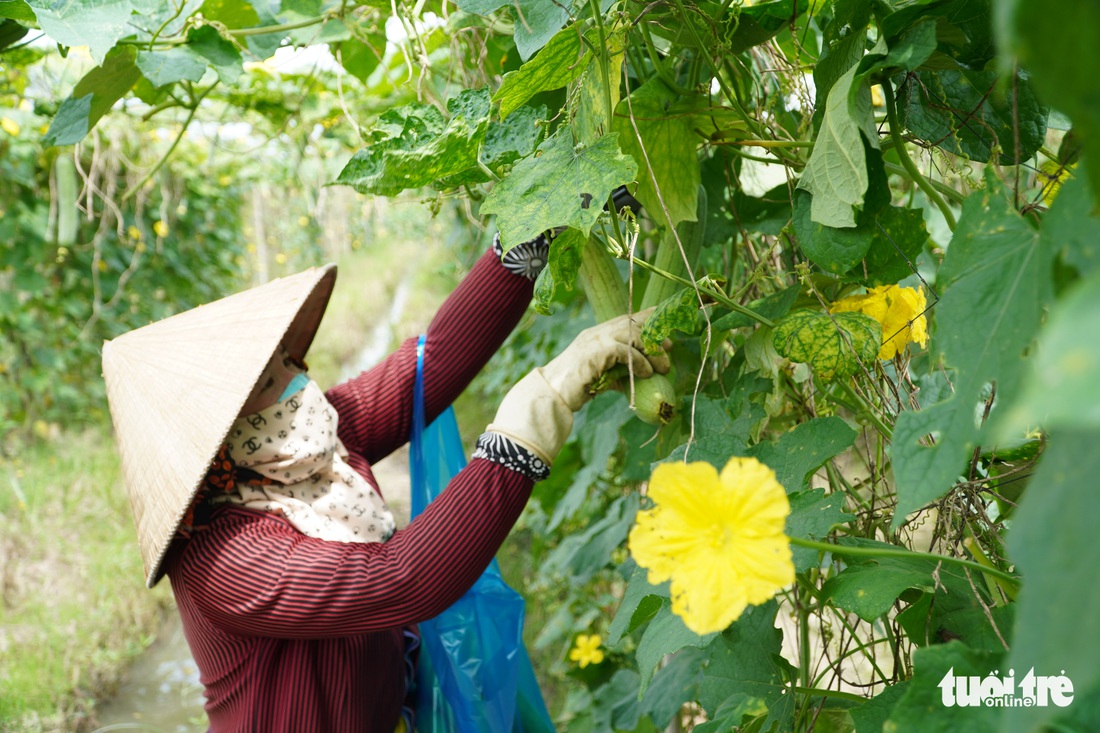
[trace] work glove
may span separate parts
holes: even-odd
[[[629,364],[635,378],[644,379],[655,373],[667,373],[671,364],[666,353],[651,355],[645,353],[640,340],[641,326],[653,308],[631,315],[623,315],[583,331],[556,357],[544,366],[532,370],[507,393],[487,431],[504,436],[534,454],[549,467],[572,430],[573,413],[584,405],[592,396],[591,386],[608,370],[619,364]]]

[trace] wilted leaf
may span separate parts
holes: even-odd
[[[830,314],[804,309],[795,311],[778,323],[773,338],[773,344],[779,353],[794,362],[810,364],[819,378],[827,382],[848,377],[858,372],[860,361],[871,363],[876,359],[882,340],[881,326],[873,319],[860,313]]]
[[[510,166],[517,160],[531,154],[536,148],[542,134],[543,125],[546,115],[546,107],[540,106],[522,108],[502,122],[490,121],[486,132],[481,154],[482,162],[495,173],[504,176],[506,167]]]
[[[502,243],[505,249],[533,238],[542,232],[561,226],[575,227],[587,236],[602,211],[602,204],[614,189],[632,180],[637,170],[632,159],[618,150],[617,136],[613,134],[602,137],[590,146],[574,146],[569,129],[563,126],[550,138],[541,144],[535,154],[517,162],[509,176],[498,183],[482,204],[481,214],[497,214]]]
[[[677,330],[690,334],[695,332],[697,317],[699,313],[699,298],[694,288],[684,288],[677,293],[664,300],[645,321],[641,335],[643,346],[648,353],[660,353],[663,341],[671,335],[672,331]]]

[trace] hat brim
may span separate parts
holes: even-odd
[[[210,465],[263,370],[281,342],[293,357],[304,358],[315,336],[335,284],[336,266],[331,264],[271,282],[170,317],[104,342],[102,361],[109,405],[121,458],[124,483],[131,503],[148,586],[152,587],[163,577],[163,562],[175,532],[199,490]]]

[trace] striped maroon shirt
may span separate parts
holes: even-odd
[[[526,503],[532,486],[530,479],[497,463],[475,458],[416,520],[385,543],[338,543],[306,537],[280,517],[229,505],[217,510],[209,528],[173,545],[166,564],[187,639],[204,683],[210,731],[393,733],[405,695],[403,627],[435,616],[460,597],[487,566]],[[489,251],[445,302],[429,326],[425,348],[425,410],[430,421],[460,394],[516,325],[531,297],[531,281],[508,272]],[[410,433],[417,339],[409,339],[384,362],[326,393],[340,415],[339,436],[350,453],[349,464],[376,486],[370,465],[407,442]]]

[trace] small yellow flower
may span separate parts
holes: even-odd
[[[833,313],[848,312],[860,312],[873,318],[882,325],[883,343],[877,356],[881,359],[891,359],[905,350],[907,344],[911,342],[926,346],[928,339],[927,322],[924,312],[927,306],[923,290],[893,285],[872,288],[867,294],[847,297],[833,303],[830,309]]]
[[[14,137],[19,135],[20,131],[20,127],[17,122],[7,117],[0,117],[0,129],[2,129],[9,135]]]
[[[1042,185],[1042,202],[1047,206],[1051,205],[1065,182],[1073,177],[1073,172],[1077,165],[1076,163],[1069,166],[1064,166],[1054,161],[1048,161],[1042,164],[1038,176],[1038,180]]]
[[[309,217],[304,215],[300,215],[297,220],[300,227],[304,227],[308,226],[309,222]]]
[[[137,227],[133,225],[129,225],[127,232],[128,236],[131,240],[141,240],[143,237],[141,230]]]
[[[287,263],[287,257],[285,253],[279,252],[274,257],[276,263],[281,265]]]
[[[163,238],[167,236],[169,232],[169,227],[163,220],[159,220],[152,225],[153,230],[158,237]]]
[[[876,84],[871,87],[871,97],[872,105],[877,108],[881,108],[885,107],[885,100],[884,93],[881,86]]]
[[[647,491],[655,506],[639,513],[627,543],[637,564],[648,569],[648,581],[655,585],[671,579],[672,611],[682,618],[688,628],[700,635],[725,629],[750,605],[762,604],[795,579],[792,555],[784,527],[790,508],[786,493],[772,470],[754,458],[731,458],[720,473],[707,462],[661,464],[653,471]]]
[[[601,644],[601,637],[598,635],[586,635],[582,634],[577,637],[574,648],[570,651],[569,656],[570,660],[578,663],[581,669],[589,664],[600,664],[604,659],[604,652],[599,648]]]

